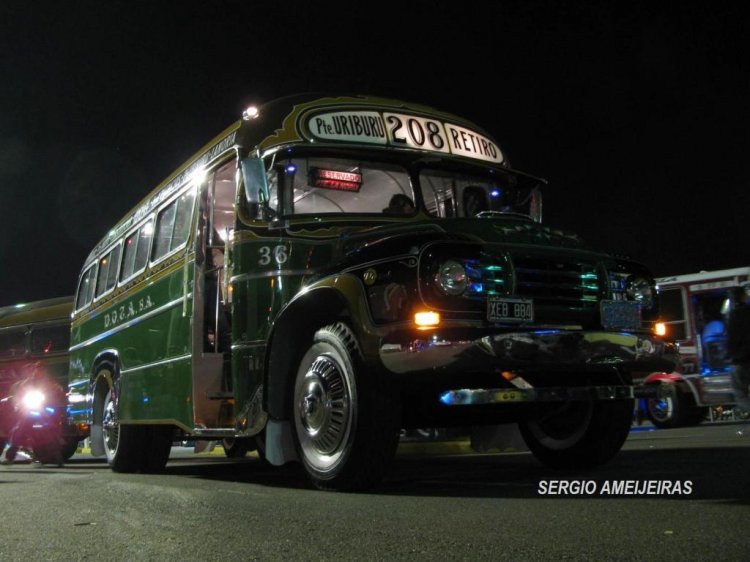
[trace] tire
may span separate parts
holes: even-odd
[[[62,465],[64,461],[61,451],[61,445],[56,442],[46,442],[33,447],[32,455],[35,460],[42,464],[51,464]]]
[[[243,458],[247,453],[256,449],[254,438],[223,438],[222,444],[226,457],[231,458]]]
[[[151,425],[149,426],[140,426],[144,441],[141,454],[139,470],[145,473],[157,473],[163,471],[168,461],[174,437],[174,430],[172,426],[168,425]]]
[[[379,373],[367,371],[363,368],[357,341],[352,331],[346,324],[339,322],[318,330],[310,347],[300,361],[295,380],[292,407],[295,442],[300,460],[314,485],[320,489],[350,491],[367,488],[380,481],[395,454],[400,430],[400,408],[385,377]]]
[[[542,463],[553,468],[587,468],[604,464],[610,460],[619,452],[629,433],[634,405],[632,400],[618,400],[616,401],[600,401],[570,402],[538,419],[522,422],[519,425],[524,440],[531,451]]]
[[[62,456],[65,461],[69,460],[76,452],[78,448],[79,442],[78,438],[76,437],[74,438],[70,438],[65,441],[62,446]]]
[[[101,416],[102,422],[102,431],[105,452],[108,463],[114,472],[130,473],[138,471],[141,467],[141,461],[145,438],[144,432],[145,426],[129,425],[123,425],[119,424],[116,398],[111,387],[103,399]]]
[[[660,428],[676,428],[700,423],[705,417],[705,408],[700,408],[695,405],[691,396],[681,390],[674,384],[667,384],[662,386],[662,396],[658,398],[648,398],[647,403],[647,416],[654,426]]]

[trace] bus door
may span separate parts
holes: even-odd
[[[236,160],[231,161],[210,172],[200,191],[200,211],[198,221],[199,234],[196,249],[193,338],[193,394],[195,423],[196,429],[232,428],[233,424],[233,399],[231,379],[231,321],[225,277],[225,253],[230,235],[234,228],[234,203],[236,188]]]

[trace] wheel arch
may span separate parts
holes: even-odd
[[[694,405],[698,405],[701,403],[699,390],[691,378],[681,373],[675,372],[657,372],[651,374],[643,380],[643,385],[657,385],[662,384],[675,386],[678,392],[681,392],[691,397]]]
[[[288,400],[290,390],[300,357],[306,349],[306,344],[311,342],[316,331],[320,328],[337,320],[351,317],[351,304],[343,293],[337,289],[329,286],[323,286],[305,292],[290,303],[280,314],[273,326],[269,338],[264,385],[266,389],[265,408],[271,418],[277,420],[287,420],[290,414]]]

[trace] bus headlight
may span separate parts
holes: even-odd
[[[641,303],[644,308],[650,308],[654,302],[655,289],[650,280],[644,277],[635,275],[628,278],[626,285],[626,291],[627,297],[631,300]]]
[[[459,262],[452,260],[446,260],[440,267],[435,277],[436,285],[440,291],[446,295],[455,296],[461,295],[466,289],[468,285],[468,277],[464,266]]]

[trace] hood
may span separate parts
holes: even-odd
[[[466,241],[513,246],[523,246],[564,248],[592,251],[576,235],[520,218],[472,218],[470,219],[444,219],[437,221],[414,222],[385,225],[363,230],[358,230],[342,235],[340,239],[340,255],[346,261],[352,260],[373,259],[406,253],[415,255],[424,243],[441,240],[450,241]]]

